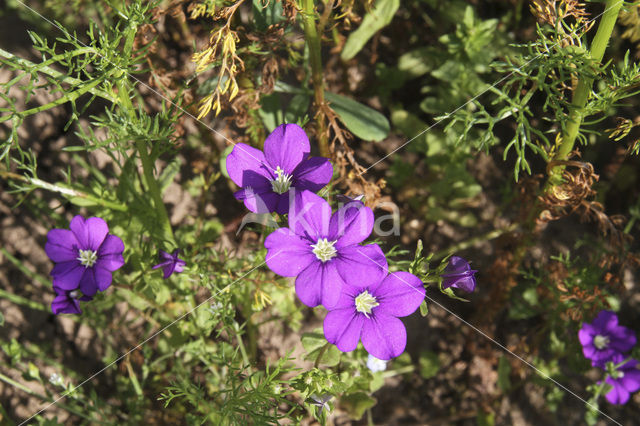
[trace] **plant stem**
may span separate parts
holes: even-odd
[[[79,86],[87,82],[67,75],[61,72],[51,68],[48,65],[55,63],[59,60],[68,58],[69,55],[74,56],[93,53],[98,54],[94,48],[88,47],[83,48],[79,48],[73,51],[53,56],[46,60],[38,64],[22,58],[0,48],[0,57],[7,59],[9,61],[0,61],[11,65],[15,64],[21,67],[25,70],[25,74],[19,75],[14,79],[22,78],[27,74],[27,70],[32,73],[37,71],[50,76],[56,79],[60,82],[69,84],[73,86]],[[111,102],[115,102],[115,98],[105,91],[92,87],[88,92]],[[8,83],[11,87],[11,82]]]
[[[554,161],[566,161],[574,147],[575,141],[578,135],[581,124],[584,118],[584,109],[590,94],[593,84],[593,78],[589,77],[582,77],[579,81],[573,95],[569,115],[569,119],[562,134],[561,141],[556,153],[553,158]],[[614,28],[621,6],[622,8],[623,0],[607,0],[605,4],[605,11],[599,24],[597,32],[592,42],[590,53],[591,59],[600,64]],[[551,169],[547,186],[547,190],[556,185],[562,182],[562,178],[563,166],[557,166]]]
[[[324,355],[326,351],[332,344],[328,342],[320,349],[320,350],[318,354],[314,363],[314,368],[318,368],[320,364],[321,360]]]
[[[35,188],[39,188],[59,193],[65,195],[68,199],[79,198],[90,201],[96,204],[116,210],[121,211],[127,211],[127,206],[118,202],[110,201],[73,189],[58,183],[51,183],[43,181],[37,178],[33,178],[6,171],[0,170],[0,178],[9,179],[20,180],[27,183]]]
[[[19,389],[24,392],[45,402],[55,402],[52,398],[42,395],[30,389],[21,383],[20,383],[1,373],[0,374],[0,380],[14,387]],[[94,424],[107,424],[103,421],[100,421],[85,414],[63,403],[57,402],[56,405],[65,410],[69,412]]]
[[[309,50],[309,59],[311,67],[311,75],[314,88],[314,101],[316,109],[315,117],[316,121],[318,142],[321,156],[326,157],[330,156],[323,106],[325,105],[322,63],[321,56],[321,41],[315,21],[316,13],[313,0],[301,0],[305,36]]]
[[[160,190],[156,179],[153,173],[154,169],[154,165],[149,156],[145,142],[139,139],[135,141],[135,145],[141,160],[146,186],[153,200],[155,209],[159,216],[162,226],[163,238],[175,247],[177,247],[168,214],[162,198]],[[136,114],[125,84],[126,78],[124,74],[117,83],[119,102],[121,108],[126,111],[132,120],[136,120]]]

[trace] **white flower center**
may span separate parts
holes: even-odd
[[[275,172],[277,178],[271,181],[273,191],[279,194],[282,194],[288,191],[291,185],[292,176],[287,174],[278,166]]]
[[[74,290],[69,293],[69,297],[73,299],[78,299],[82,296],[81,295],[80,291],[76,290]]]
[[[373,296],[366,290],[360,294],[355,298],[355,302],[356,310],[364,314],[368,318],[373,308],[378,306],[379,304],[374,296]]]
[[[92,250],[79,250],[79,255],[77,259],[82,265],[86,267],[86,268],[91,267],[96,263],[98,257],[97,256],[97,252]]]
[[[593,340],[594,344],[595,347],[599,350],[605,349],[609,344],[610,340],[609,336],[596,335]]]
[[[313,248],[312,252],[316,255],[317,259],[322,260],[320,261],[325,262],[336,256],[337,251],[334,247],[336,241],[329,241],[325,238],[320,238],[316,244],[312,244],[311,247]]]
[[[611,377],[614,379],[620,379],[624,377],[624,372],[617,370],[611,373]]]

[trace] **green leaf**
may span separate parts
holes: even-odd
[[[377,0],[373,10],[365,15],[359,28],[350,34],[341,53],[341,59],[346,61],[353,58],[364,46],[371,37],[377,32],[389,24],[398,9],[400,4],[400,0]]]
[[[498,379],[497,383],[500,389],[504,392],[508,392],[511,388],[511,384],[509,376],[511,372],[511,367],[508,361],[505,356],[501,356],[499,360],[498,367]]]
[[[158,181],[160,188],[160,192],[163,193],[169,186],[180,169],[180,162],[179,157],[175,157],[164,169],[159,177]]]
[[[325,92],[325,97],[330,103],[332,108],[347,128],[355,135],[363,140],[372,141],[380,141],[386,138],[390,130],[390,126],[388,121],[385,116],[373,109],[358,102],[344,96],[328,92]]]
[[[340,405],[349,415],[354,420],[360,420],[364,414],[366,410],[372,407],[376,404],[377,400],[363,392],[358,392],[345,395],[340,399]]]
[[[83,197],[79,197],[75,196],[77,197],[71,197],[69,200],[71,203],[81,207],[88,207],[97,205],[98,204],[94,201]]]
[[[301,341],[307,354],[304,359],[315,361],[320,357],[318,364],[323,364],[330,367],[339,364],[342,353],[335,345],[330,345],[325,348],[328,343],[322,332],[313,332],[309,333],[303,333]]]
[[[269,26],[274,25],[287,19],[286,18],[283,12],[282,1],[270,0],[254,0],[252,5],[254,22],[259,31],[265,31]]]
[[[234,147],[233,145],[229,146],[225,149],[220,157],[219,163],[220,165],[220,169],[223,175],[227,178],[229,178],[229,177],[226,166],[226,161],[228,156],[232,151]]]
[[[428,315],[428,308],[427,304],[426,299],[421,303],[420,308],[420,315],[424,317]]]
[[[440,66],[442,62],[440,50],[432,46],[422,47],[408,52],[400,56],[398,60],[397,69],[405,73],[407,78],[416,78],[428,73]]]
[[[441,366],[438,356],[435,352],[429,351],[422,351],[419,358],[420,374],[424,379],[429,379],[435,376],[438,372]]]
[[[5,323],[4,317],[1,311],[0,313],[0,326],[4,326],[4,321]]]

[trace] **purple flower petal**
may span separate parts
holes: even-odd
[[[337,240],[335,247],[338,248],[360,243],[366,239],[371,234],[374,224],[374,215],[372,210],[360,202],[352,202],[340,208],[332,215],[329,230],[330,240]]]
[[[403,317],[411,314],[417,310],[425,297],[425,290],[423,284],[418,277],[407,272],[400,271],[389,274],[378,286],[374,286],[370,288],[370,292],[377,300],[379,304],[374,310],[376,317],[381,314],[390,315],[396,317]]]
[[[312,253],[309,241],[300,237],[287,228],[279,228],[268,236],[265,241],[265,246],[267,249],[266,262],[268,267],[277,274],[283,276],[296,276],[302,272],[307,266],[313,262],[318,261],[315,255]]]
[[[104,291],[111,285],[112,281],[112,275],[110,271],[99,267],[94,267],[94,272],[95,280],[99,291]]]
[[[98,217],[91,217],[85,220],[82,216],[78,215],[71,220],[70,229],[75,235],[80,245],[80,249],[97,251],[107,235],[109,230],[105,221]]]
[[[244,143],[239,143],[234,146],[232,151],[227,157],[226,162],[227,172],[232,181],[238,186],[243,187],[255,185],[262,177],[266,182],[273,177],[273,172],[269,171],[263,152]]]
[[[53,278],[53,284],[63,290],[69,290],[69,291],[77,289],[85,269],[76,259],[72,261],[64,262],[56,264],[51,271],[51,275]]]
[[[103,268],[109,271],[115,271],[124,265],[124,260],[122,254],[124,250],[124,244],[120,238],[114,235],[107,235],[98,252],[98,259],[95,266],[98,267]]]
[[[615,381],[609,378],[605,381],[614,387],[606,394],[606,399],[612,404],[620,405],[624,404],[628,401],[630,397],[630,393],[623,387],[618,385]]]
[[[383,252],[377,244],[371,244],[364,246],[354,246],[344,247],[338,251],[338,256],[331,260],[335,263],[339,273],[345,282],[359,289],[363,289],[370,286],[378,283],[383,280],[387,273],[387,262]]]
[[[272,212],[277,210],[280,198],[276,193],[272,192],[271,188],[262,190],[262,192],[257,192],[257,190],[253,188],[244,188],[234,193],[235,198],[239,200],[243,200],[245,205],[249,211],[260,214]],[[288,205],[287,210],[288,212]]]
[[[54,262],[65,262],[77,259],[78,255],[78,242],[74,234],[70,230],[62,229],[51,229],[47,235],[47,242],[45,245],[45,251],[49,258]]]
[[[640,389],[640,370],[634,368],[624,370],[624,377],[617,379],[620,384],[629,392],[633,393]]]
[[[293,186],[295,186],[298,191],[307,190],[317,192],[329,183],[333,175],[333,168],[328,158],[320,157],[310,157],[299,164],[293,172]]]
[[[401,354],[405,350],[407,338],[405,327],[401,320],[391,315],[379,314],[375,311],[375,315],[370,318],[365,320],[362,329],[362,342],[368,353],[377,358],[383,360],[388,360]]]
[[[315,243],[321,238],[326,238],[328,234],[329,224],[331,217],[331,207],[324,199],[309,191],[295,192],[295,197],[289,212],[289,228],[299,235],[306,236]]]
[[[330,261],[326,262],[314,261],[298,275],[295,283],[296,293],[301,301],[306,305],[310,307],[314,307],[321,304],[328,309],[332,309],[337,303],[340,297],[343,282],[338,272],[334,263]]]
[[[310,145],[306,134],[302,128],[295,124],[282,124],[275,129],[266,139],[264,143],[264,154],[267,161],[274,170],[279,167],[287,174],[291,175],[296,168],[310,152]]]
[[[98,289],[98,283],[95,272],[95,268],[86,268],[81,278],[79,288],[82,293],[89,296],[94,296]]]
[[[53,313],[57,315],[63,313],[78,314],[82,313],[81,309],[80,309],[78,300],[69,297],[67,293],[58,293],[52,302],[51,307]]]
[[[349,352],[355,350],[360,339],[362,329],[365,319],[364,315],[356,314],[351,307],[346,309],[339,309],[328,312],[324,320],[323,327],[325,337],[327,341],[335,345],[343,352]]]

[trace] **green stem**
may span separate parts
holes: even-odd
[[[81,87],[73,92],[67,93],[63,96],[49,103],[23,111],[15,113],[21,117],[24,117],[44,111],[66,103],[75,101],[79,97],[85,93],[89,92],[105,80],[98,78],[85,84],[83,83]],[[8,120],[12,118],[14,114],[11,114],[0,117],[0,123]]]
[[[0,380],[28,394],[45,402],[51,403],[55,401],[53,399],[40,394],[32,390],[20,383],[1,373],[0,374]],[[92,424],[107,424],[106,422],[97,420],[97,419],[90,417],[83,413],[63,403],[57,402],[56,405],[65,410],[75,415],[88,421]]]
[[[321,109],[325,103],[324,94],[323,73],[321,55],[321,41],[315,21],[316,13],[313,0],[301,0],[305,36],[309,50],[309,59],[311,67],[311,75],[314,88],[314,98],[316,110],[315,114],[320,155],[326,157],[330,157],[324,114]]]
[[[574,92],[570,109],[568,122],[562,134],[561,142],[553,159],[555,161],[566,161],[573,149],[584,117],[584,109],[590,94],[593,84],[593,78],[589,77],[584,77],[580,79]],[[599,24],[597,32],[592,42],[590,53],[590,57],[596,62],[600,63],[603,57],[617,19],[621,6],[622,8],[623,0],[607,0],[605,4],[605,11]],[[547,186],[547,190],[552,187],[562,182],[563,166],[557,166],[551,169]]]
[[[45,312],[50,313],[50,309],[43,304],[36,302],[32,300],[9,292],[3,289],[0,289],[0,299],[6,299],[15,304],[27,307],[36,310]]]
[[[314,367],[317,368],[319,367],[321,360],[323,356],[326,351],[332,344],[328,342],[320,349],[320,350],[318,354],[314,363]]]
[[[247,367],[251,366],[249,359],[243,340],[240,332],[240,328],[238,324],[234,322],[234,330],[236,333],[236,337],[238,344],[243,360],[244,365]]]
[[[60,82],[69,84],[73,86],[79,86],[87,82],[67,75],[61,72],[51,68],[48,65],[55,63],[62,59],[67,59],[71,57],[89,53],[98,54],[94,48],[88,47],[83,48],[79,48],[73,51],[53,56],[46,60],[37,64],[28,60],[24,59],[5,50],[0,49],[0,57],[8,59],[7,63],[10,65],[19,65],[24,71],[29,73],[38,72],[48,75],[56,79]],[[115,98],[108,93],[99,89],[91,88],[90,93],[115,103]],[[25,74],[21,74],[13,79],[18,80],[24,78]],[[14,82],[12,79],[7,85],[12,86]]]
[[[162,199],[161,192],[154,174],[154,165],[149,156],[146,144],[141,140],[136,140],[135,145],[142,163],[144,179],[148,190],[153,200],[155,211],[159,214],[159,218],[162,224],[163,236],[165,240],[175,247],[177,247],[168,214],[166,208]],[[125,84],[126,79],[126,75],[122,75],[117,84],[120,107],[127,112],[132,121],[136,119],[136,114]]]
[[[29,184],[34,188],[39,188],[59,193],[70,199],[79,198],[90,201],[96,204],[116,210],[121,211],[127,211],[127,206],[118,202],[110,201],[73,189],[58,183],[50,183],[37,178],[33,178],[6,171],[0,170],[0,177],[7,179],[20,180]]]

